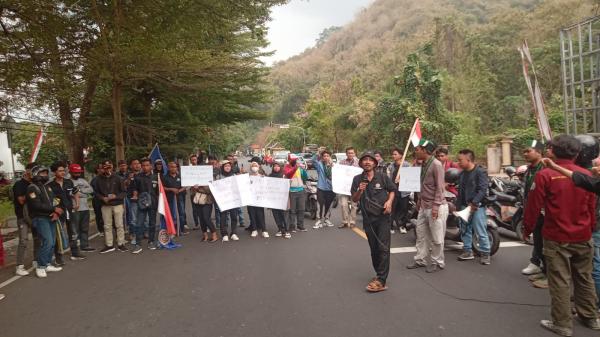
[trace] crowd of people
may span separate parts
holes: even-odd
[[[239,241],[238,227],[245,227],[251,237],[269,238],[264,208],[248,206],[249,224],[246,228],[243,209],[237,208],[221,211],[208,186],[182,186],[179,163],[171,162],[165,168],[162,160],[143,159],[118,162],[116,171],[111,160],[107,160],[97,165],[94,177],[88,183],[81,165],[56,162],[49,168],[34,163],[27,165],[25,174],[13,187],[19,231],[16,274],[22,276],[29,275],[25,262],[29,230],[33,233],[34,266],[37,277],[46,278],[48,272],[59,272],[65,264],[65,250],[70,249],[69,258],[74,261],[86,259],[85,253],[96,251],[89,243],[90,212],[94,211],[96,228],[105,241],[100,254],[118,251],[139,254],[143,249],[154,250],[161,247],[157,240],[159,185],[163,186],[179,235],[187,235],[192,230],[200,230],[205,243]],[[397,147],[391,151],[392,162],[386,164],[380,151],[367,151],[358,156],[352,146],[346,149],[346,158],[334,164],[331,152],[323,148],[314,158],[317,179],[318,215],[312,229],[336,226],[331,219],[332,206],[336,198],[341,212],[340,229],[357,226],[357,210],[361,213],[376,275],[365,288],[371,293],[386,290],[389,271],[391,235],[398,231],[403,235],[412,216],[416,217],[416,254],[408,269],[424,268],[428,274],[445,270],[444,241],[447,218],[452,211],[468,210],[468,220],[460,220],[463,251],[458,257],[459,262],[473,260],[473,236],[477,237],[479,261],[482,265],[491,265],[490,244],[486,228],[487,219],[483,203],[488,191],[488,175],[485,168],[477,164],[474,152],[468,149],[458,151],[456,163],[450,160],[448,150],[421,138],[411,163]],[[575,287],[575,310],[585,326],[600,331],[600,323],[597,318],[597,294],[600,289],[600,235],[596,230],[596,194],[600,194],[600,179],[591,175],[600,175],[600,167],[592,168],[592,159],[598,157],[598,141],[591,145],[575,137],[562,135],[545,144],[534,141],[522,153],[529,164],[523,176],[525,192],[524,240],[533,234],[534,247],[530,263],[522,272],[541,288],[549,287],[552,300],[552,320],[541,321],[543,327],[564,336],[572,335],[570,288]],[[310,175],[295,155],[290,154],[285,165],[274,163],[268,176],[290,181],[288,210],[270,210],[277,228],[275,236],[290,239],[293,233],[305,232],[306,185]],[[220,161],[216,157],[191,155],[187,165],[211,165],[215,181],[245,172],[232,154]],[[350,195],[335,195],[332,186],[332,168],[335,164],[362,167],[363,173],[354,177]],[[398,191],[401,167],[421,166],[420,193]],[[252,158],[248,174],[267,176],[258,158]],[[452,170],[459,173],[457,184],[448,184],[444,177]],[[191,204],[192,223],[187,225],[187,201]],[[411,214],[409,205],[412,196],[416,203],[415,214]],[[456,204],[448,205],[448,193],[455,196]],[[595,146],[595,154],[588,149]]]

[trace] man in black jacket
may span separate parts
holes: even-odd
[[[136,175],[134,179],[132,189],[133,199],[137,199],[138,207],[136,230],[136,244],[132,251],[135,254],[142,252],[141,246],[144,232],[144,223],[148,218],[148,249],[153,250],[157,248],[155,241],[156,231],[156,223],[158,203],[158,173],[153,173],[150,159],[146,158],[141,160],[142,172]]]
[[[122,252],[129,251],[125,246],[125,239],[123,219],[124,209],[123,203],[126,195],[126,191],[124,187],[123,181],[120,177],[113,173],[113,163],[109,160],[103,161],[103,175],[99,176],[97,182],[97,189],[95,197],[99,199],[102,203],[102,216],[104,221],[105,237],[105,246],[100,252],[101,254],[111,252],[115,250],[113,239],[113,220],[117,233],[117,249]]]
[[[26,213],[32,220],[32,225],[36,232],[41,242],[40,248],[36,257],[37,262],[36,275],[41,278],[45,278],[47,276],[46,272],[56,272],[62,270],[62,268],[51,265],[52,256],[56,238],[56,227],[55,223],[65,211],[59,206],[59,202],[55,197],[51,188],[45,185],[48,181],[48,169],[42,166],[36,166],[31,169],[32,179],[33,183],[29,185],[27,189],[26,202],[27,208]]]

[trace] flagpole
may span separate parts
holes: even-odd
[[[175,202],[174,201],[175,207],[175,212],[177,219],[177,237],[181,236],[180,235],[180,218],[178,210],[178,194],[174,194]]]
[[[404,152],[402,156],[402,160],[400,165],[402,166],[406,157],[411,141],[411,140],[416,129],[416,127],[419,121],[419,118],[416,118],[415,122],[413,126],[407,142],[405,148]],[[400,174],[400,167],[398,170],[397,176],[396,174],[395,180],[396,184],[399,180]]]

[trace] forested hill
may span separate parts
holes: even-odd
[[[549,108],[557,111],[552,121],[560,128],[560,58],[558,32],[561,27],[592,15],[597,7],[598,0],[419,0],[378,0],[357,14],[353,22],[341,28],[333,27],[323,32],[313,48],[274,66],[270,77],[276,94],[272,108],[275,121],[296,123],[309,130],[311,140],[339,149],[350,143],[365,147],[387,147],[404,143],[406,126],[415,115],[430,121],[425,127],[438,141],[458,146],[472,143],[476,138],[479,151],[498,134],[510,132],[523,139],[535,136],[527,94],[522,78],[517,47],[526,38],[531,48]],[[294,143],[298,135],[291,129],[277,135],[285,143]],[[372,130],[385,131],[391,134],[384,137],[373,137]]]

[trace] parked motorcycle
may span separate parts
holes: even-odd
[[[511,166],[505,169],[510,178],[491,177],[489,185],[489,194],[484,201],[487,216],[500,227],[515,232],[519,238],[523,228],[523,211],[524,187],[522,182],[518,179],[514,179],[515,171]]]
[[[310,214],[311,219],[315,220],[317,216],[318,205],[317,198],[317,180],[313,179],[309,179],[306,183],[306,193],[305,212]]]

